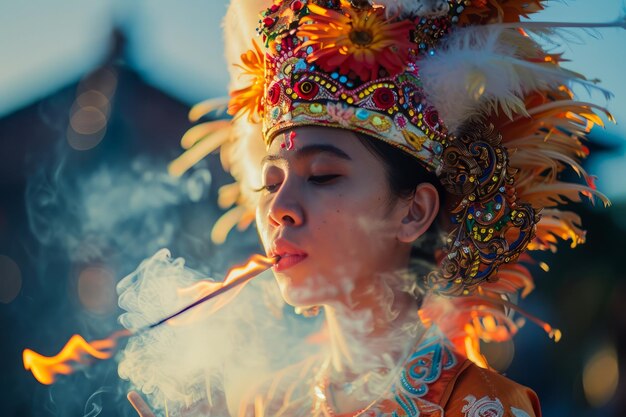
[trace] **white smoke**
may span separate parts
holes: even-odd
[[[346,261],[337,267],[336,280],[331,285],[322,277],[310,276],[297,287],[290,289],[290,297],[297,299],[326,299],[342,295],[344,303],[328,307],[324,314],[328,327],[319,339],[321,346],[311,345],[306,338],[317,330],[317,325],[305,326],[306,321],[285,314],[291,307],[285,305],[272,274],[266,273],[252,280],[234,301],[213,315],[200,318],[188,324],[175,326],[165,325],[132,338],[120,356],[119,375],[145,395],[154,409],[175,414],[183,410],[200,409],[199,415],[236,415],[242,400],[249,389],[268,377],[277,384],[259,391],[262,396],[271,390],[273,399],[289,407],[284,415],[310,417],[313,387],[320,372],[341,376],[343,371],[365,376],[356,382],[362,387],[352,395],[356,398],[369,400],[390,394],[390,384],[396,380],[405,360],[425,331],[417,315],[418,305],[414,298],[415,276],[407,271],[398,271],[382,275],[373,274],[366,283],[355,280],[354,274],[363,272],[358,266]],[[168,251],[162,250],[143,262],[137,270],[118,283],[119,304],[126,312],[120,318],[121,325],[130,329],[137,329],[159,320],[191,302],[177,296],[179,289],[188,287],[206,278],[187,267],[182,259],[172,259]],[[364,218],[356,218],[355,223],[359,228],[370,230],[372,236],[386,232],[383,225]],[[339,362],[330,364],[324,360],[332,356]],[[387,373],[377,374],[375,369],[386,369]],[[371,334],[374,329],[383,330],[379,335]],[[381,245],[381,241],[373,240],[371,245]],[[364,297],[372,306],[363,305]]]
[[[100,339],[120,327],[115,321],[116,312],[112,307],[106,314],[94,313],[83,305],[79,290],[80,272],[94,266],[104,268],[118,278],[133,270],[139,261],[163,247],[173,247],[185,253],[188,259],[195,259],[195,266],[201,271],[220,270],[231,262],[229,248],[212,248],[209,238],[210,227],[218,213],[216,206],[208,204],[213,179],[206,161],[200,163],[180,178],[175,178],[166,173],[167,160],[142,157],[131,159],[109,159],[104,161],[86,158],[90,163],[79,164],[63,151],[61,157],[49,163],[42,162],[29,178],[26,193],[26,204],[29,226],[37,244],[32,252],[38,273],[40,291],[51,294],[56,307],[41,306],[50,310],[36,331],[49,337],[78,332],[88,340]],[[114,374],[117,364],[112,361],[86,367],[68,378],[56,383],[45,400],[35,402],[39,408],[50,407],[55,415],[131,415],[125,396],[128,384],[115,377],[113,381],[107,380]],[[251,250],[251,238],[240,238],[239,247],[245,253]],[[113,391],[103,397],[100,387],[108,383]],[[67,318],[59,319],[61,311]]]
[[[306,335],[314,329],[301,323],[296,329],[282,314],[284,305],[272,276],[268,272],[255,278],[242,291],[234,301],[211,316],[201,316],[207,305],[201,305],[183,315],[196,315],[190,323],[178,325],[164,325],[131,338],[121,355],[118,375],[131,381],[132,385],[149,397],[152,406],[158,409],[181,410],[205,401],[217,416],[224,412],[224,390],[228,400],[236,402],[253,383],[269,373],[285,367],[311,354],[316,348],[305,342]],[[161,250],[141,264],[135,271],[118,283],[119,304],[126,312],[120,316],[120,322],[126,328],[137,329],[155,322],[185,306],[190,301],[176,295],[178,291],[206,278],[186,266],[182,258],[172,259],[168,250]]]
[[[181,178],[173,178],[165,171],[165,161],[161,164],[145,159],[137,159],[126,165],[102,165],[91,172],[81,174],[67,171],[62,162],[51,175],[41,172],[30,179],[27,190],[27,208],[32,232],[42,244],[64,250],[72,262],[88,262],[110,257],[110,251],[123,251],[127,259],[135,257],[140,259],[164,246],[172,244],[181,219],[175,210],[184,204],[197,202],[207,194],[212,181],[210,171],[204,167],[197,167],[188,175]]]

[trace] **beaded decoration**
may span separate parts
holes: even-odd
[[[372,136],[398,147],[422,160],[431,169],[437,168],[448,133],[436,110],[428,104],[421,86],[417,61],[421,54],[429,52],[437,40],[449,30],[456,15],[456,8],[451,8],[447,17],[434,19],[416,18],[405,19],[395,22],[386,18],[384,7],[375,7],[366,1],[316,1],[308,3],[298,0],[277,2],[261,14],[259,31],[268,52],[265,56],[265,83],[267,87],[263,112],[265,142],[270,142],[278,132],[298,126],[315,124],[323,126],[349,128]],[[336,45],[329,46],[337,39]]]

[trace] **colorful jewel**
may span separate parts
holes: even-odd
[[[383,110],[386,110],[394,106],[395,102],[396,102],[395,95],[391,89],[383,87],[376,89],[372,97],[372,99],[377,107]]]

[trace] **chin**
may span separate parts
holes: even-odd
[[[307,307],[326,304],[337,298],[339,294],[339,289],[321,279],[316,279],[313,277],[295,280],[293,277],[289,277],[284,274],[274,274],[283,298],[286,303],[294,307]]]

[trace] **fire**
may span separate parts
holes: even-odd
[[[245,265],[231,268],[223,282],[205,281],[201,281],[183,289],[178,290],[179,296],[194,300],[192,304],[167,318],[160,321],[159,325],[165,321],[171,325],[183,325],[191,322],[200,314],[205,317],[213,314],[231,302],[243,288],[245,283],[255,276],[267,269],[276,262],[276,258],[269,258],[258,254],[252,256]],[[189,314],[184,319],[175,317],[197,305],[226,292],[227,290],[229,295],[222,295],[215,303],[211,303],[208,307],[202,310],[196,310],[193,314]]]
[[[174,318],[200,304],[230,290],[229,297],[222,297],[210,306],[208,314],[212,314],[234,299],[243,286],[244,283],[276,263],[278,258],[270,258],[260,255],[253,255],[245,265],[232,268],[223,282],[202,281],[188,288],[180,290],[179,295],[197,298],[194,302],[181,310],[151,325],[134,331],[126,330],[121,330],[104,339],[88,342],[81,336],[77,334],[73,335],[57,355],[50,357],[44,356],[30,349],[24,349],[23,354],[23,360],[24,368],[31,371],[36,379],[41,383],[47,385],[53,384],[58,376],[72,373],[81,365],[85,366],[91,363],[93,359],[105,360],[113,356],[118,344],[118,339],[137,334],[166,323],[171,324],[183,324],[180,319],[173,321]],[[235,291],[231,291],[234,287],[240,287]],[[186,322],[194,316],[190,316],[184,321]]]
[[[114,353],[117,346],[117,340],[122,337],[128,337],[131,333],[127,330],[123,330],[115,333],[109,337],[101,340],[97,340],[90,343],[86,342],[84,338],[77,334],[73,335],[57,356],[47,357],[28,349],[23,350],[23,358],[24,368],[31,371],[36,379],[42,384],[49,385],[53,383],[60,374],[66,375],[72,373],[79,364],[84,365],[90,363],[92,358],[103,360],[111,357]]]
[[[275,257],[271,258],[257,254],[252,256],[246,264],[242,266],[232,268],[227,275],[224,281],[225,285],[246,277],[252,277],[274,265],[279,260]]]

